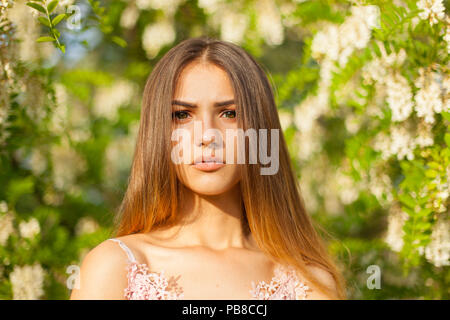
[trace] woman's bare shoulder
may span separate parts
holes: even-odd
[[[70,299],[123,299],[125,289],[127,285],[127,280],[126,269],[128,262],[126,254],[118,244],[110,240],[105,240],[89,251],[84,257],[80,267],[78,288],[73,288]]]

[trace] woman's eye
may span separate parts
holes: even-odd
[[[172,113],[172,118],[174,118],[178,120],[184,120],[188,118],[189,116],[188,112],[184,111],[176,111]]]
[[[236,116],[236,112],[233,110],[228,110],[224,112],[223,115],[225,115],[226,118],[235,118]]]

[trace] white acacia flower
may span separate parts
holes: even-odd
[[[6,8],[10,5],[8,4],[11,4],[13,0],[1,0],[0,3],[0,7],[2,7]]]
[[[382,65],[381,60],[380,58],[375,58],[363,66],[362,71],[362,76],[364,84],[371,84],[375,82],[383,83],[385,78],[388,73],[386,67]]]
[[[128,29],[132,29],[135,26],[138,19],[140,13],[138,9],[135,5],[131,4],[122,12],[122,14],[120,20],[120,25],[124,28]]]
[[[315,36],[312,43],[312,56],[316,59],[320,59],[325,56],[334,61],[338,61],[341,66],[345,66],[350,55],[357,49],[365,48],[371,37],[371,29],[378,24],[379,11],[375,10],[375,6],[352,6],[351,9],[352,14],[339,26],[332,24],[327,25],[323,30],[318,32]]]
[[[36,175],[39,175],[43,173],[47,167],[47,160],[45,156],[40,149],[33,149],[30,159],[30,164],[32,172]]]
[[[267,44],[274,46],[279,45],[283,42],[284,38],[284,29],[282,23],[281,16],[279,10],[277,6],[273,0],[261,0],[256,2],[256,10],[258,11],[257,18],[257,29],[264,39]]]
[[[417,145],[423,148],[424,147],[430,146],[434,144],[434,136],[432,132],[432,125],[426,122],[422,121],[418,123],[418,127],[416,141],[415,139]]]
[[[94,97],[93,107],[93,111],[96,116],[100,117],[104,117],[111,121],[116,121],[118,118],[118,110],[122,105],[127,104],[131,102],[133,98],[135,90],[135,86],[132,82],[125,80],[119,80],[114,83],[111,87],[102,87],[98,89]]]
[[[447,53],[450,54],[450,26],[448,25],[446,29],[446,32],[444,36],[444,39],[447,43]]]
[[[142,10],[146,10],[152,7],[151,6],[152,1],[150,0],[136,0],[136,4],[139,9]]]
[[[176,34],[175,29],[172,22],[168,20],[162,20],[157,22],[150,24],[146,26],[142,35],[142,43],[143,47],[146,52],[148,58],[151,59],[155,57],[159,53],[160,49],[166,45],[171,44],[175,40]]]
[[[349,204],[355,201],[359,196],[360,191],[359,190],[356,182],[349,175],[342,172],[342,170],[337,170],[335,174],[339,190],[339,197],[343,204]]]
[[[348,57],[353,53],[355,49],[360,49],[365,48],[371,37],[371,30],[367,22],[374,18],[368,16],[367,7],[352,6],[352,15],[346,19],[344,23],[339,26],[339,41],[340,51],[339,62],[341,66],[345,66],[348,60]]]
[[[10,111],[9,109],[9,105],[1,105],[0,108],[0,126],[6,123],[7,120],[9,116]]]
[[[379,132],[375,137],[372,142],[372,148],[377,151],[381,152],[381,155],[382,159],[386,160],[391,156],[390,147],[390,137],[384,132]]]
[[[33,16],[30,17],[30,11],[31,9],[31,14],[35,16],[39,15],[38,11],[26,5],[24,1],[16,1],[13,7],[8,10],[8,17],[17,27],[15,36],[22,41],[19,44],[19,50],[18,54],[21,60],[33,61],[39,57],[39,48],[36,40],[39,36],[40,25]]]
[[[66,7],[72,5],[73,5],[76,0],[60,0],[58,4],[58,5],[62,7]]]
[[[63,140],[63,143],[60,145],[56,145],[52,146],[51,155],[53,172],[52,172],[55,188],[62,190],[67,190],[75,184],[77,176],[86,169],[86,162],[84,158],[79,155],[75,150],[71,148],[67,140]]]
[[[429,20],[430,24],[432,25],[436,24],[445,17],[445,8],[442,0],[419,0],[417,3],[417,8],[423,10],[418,14],[421,19],[425,20]]]
[[[0,213],[6,213],[8,210],[8,205],[6,201],[0,201]]]
[[[80,235],[93,233],[98,230],[99,226],[99,225],[95,219],[91,217],[87,216],[86,217],[82,217],[77,223],[75,227],[75,231],[76,235]]]
[[[147,10],[151,9],[156,10],[162,10],[167,15],[172,15],[175,13],[179,6],[184,0],[137,0],[136,2],[136,6],[141,10]]]
[[[360,129],[362,122],[361,124],[361,119],[353,114],[350,115],[345,118],[345,126],[348,132],[354,134]]]
[[[117,187],[120,177],[123,173],[128,171],[131,165],[134,147],[139,127],[139,121],[130,123],[129,128],[129,133],[128,135],[115,138],[108,146],[105,152],[105,165],[103,169],[104,176],[109,178],[105,180],[105,185],[111,188]]]
[[[324,134],[324,129],[318,125],[314,125],[311,130],[303,132],[297,131],[295,134],[298,147],[298,151],[297,156],[302,160],[306,160],[310,158],[313,154],[320,151],[322,147],[321,140]]]
[[[283,110],[279,110],[278,115],[279,113],[280,124],[282,128],[282,130],[286,130],[292,123],[292,115],[290,112]]]
[[[415,138],[410,130],[404,126],[393,126],[390,130],[391,136],[390,147],[390,151],[391,155],[396,155],[398,160],[404,159],[405,157],[409,160],[414,160],[414,150],[416,147],[416,143]]]
[[[223,40],[233,42],[238,44],[242,42],[249,23],[249,19],[247,15],[236,12],[232,10],[226,9],[222,16],[221,21],[221,37]]]
[[[425,122],[432,124],[435,122],[434,114],[442,112],[443,108],[443,103],[441,97],[441,87],[439,83],[440,76],[435,72],[425,72],[423,68],[419,69],[420,75],[415,81],[415,86],[419,89],[414,97],[416,102],[415,107],[418,116],[424,119]]]
[[[404,125],[400,125],[396,126],[393,125],[389,130],[389,134],[382,132],[378,133],[373,142],[372,146],[375,150],[380,151],[383,159],[386,160],[393,155],[395,155],[399,161],[406,157],[409,161],[414,159],[414,151],[417,145],[416,137],[415,136],[410,128]]]
[[[14,233],[14,224],[13,226],[14,217],[12,213],[11,212],[7,212],[5,213],[1,213],[0,216],[0,245],[3,246],[7,243],[7,241],[10,236],[10,235]]]
[[[38,221],[36,218],[32,217],[28,222],[24,221],[20,222],[19,227],[20,235],[24,238],[28,238],[30,239],[40,233],[40,226]]]
[[[313,39],[311,46],[311,54],[314,59],[318,60],[325,56],[334,61],[338,59],[340,47],[339,46],[339,30],[337,25],[331,24],[326,25],[321,31],[317,32]]]
[[[393,195],[391,191],[392,187],[392,182],[390,177],[381,170],[377,170],[371,167],[368,178],[369,178],[368,187],[371,193],[376,197],[380,204],[384,206],[392,203]],[[382,196],[385,195],[386,199]]]
[[[406,220],[409,218],[407,214],[401,210],[398,204],[394,204],[389,210],[388,221],[388,228],[384,238],[384,240],[389,246],[392,250],[398,252],[402,249],[404,244],[403,237],[404,235],[403,226]]]
[[[387,102],[392,111],[392,121],[397,122],[406,120],[412,112],[413,108],[413,102],[412,100],[413,96],[411,88],[406,78],[399,74],[392,74],[387,77],[386,81],[387,91]]]
[[[428,260],[437,267],[446,266],[450,266],[450,223],[449,219],[441,216],[433,227],[433,230],[431,236],[431,242],[426,246],[424,251],[426,259]]]
[[[211,14],[219,9],[224,0],[198,0],[198,6],[203,9],[209,14]]]
[[[35,264],[32,266],[28,265],[22,266],[15,265],[13,270],[10,274],[10,279],[12,287],[13,295],[13,300],[35,300],[40,298],[44,293],[43,287],[44,279],[45,274],[43,268],[40,264]]]
[[[309,95],[298,105],[294,109],[294,123],[300,132],[304,133],[312,130],[314,126],[316,126],[315,122],[319,117],[327,112],[329,107],[328,100],[328,89],[321,85],[321,88],[317,95]]]

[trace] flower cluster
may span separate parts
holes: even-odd
[[[450,266],[450,221],[448,217],[442,216],[438,220],[434,226],[431,237],[431,241],[425,248],[421,248],[421,252],[425,255],[426,259],[438,267],[445,266]]]
[[[41,265],[37,263],[33,265],[27,265],[21,266],[15,265],[13,270],[10,275],[10,280],[12,285],[13,297],[14,300],[33,300],[40,299],[44,293],[43,286],[44,282],[45,272]]]
[[[442,97],[443,95],[443,90],[442,85],[443,81],[443,77],[440,73],[420,68],[419,71],[419,76],[414,83],[418,90],[414,98],[416,103],[415,108],[418,116],[424,118],[425,122],[432,124],[436,121],[434,117],[435,113],[441,113],[443,110],[447,112],[450,111],[448,103],[445,107]]]
[[[437,24],[439,20],[440,20],[444,19],[445,15],[445,8],[443,4],[443,0],[419,0],[417,3],[417,8],[423,10],[419,13],[419,17],[424,20],[429,20],[431,26],[432,25]]]
[[[5,201],[1,201],[0,204],[0,245],[2,246],[6,245],[6,243],[11,234],[13,234],[15,230],[13,222],[14,222],[14,215],[8,209],[7,203]]]
[[[375,6],[351,6],[352,14],[341,25],[337,26],[333,24],[328,25],[323,31],[319,31],[314,38],[311,47],[313,57],[319,60],[325,56],[334,61],[338,61],[341,66],[345,66],[350,55],[357,49],[365,48],[371,37],[371,30],[376,27],[379,13]]]

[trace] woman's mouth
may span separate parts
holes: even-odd
[[[221,162],[207,161],[206,162],[202,162],[194,163],[192,166],[197,169],[203,171],[208,172],[215,171],[225,166],[225,164]]]

